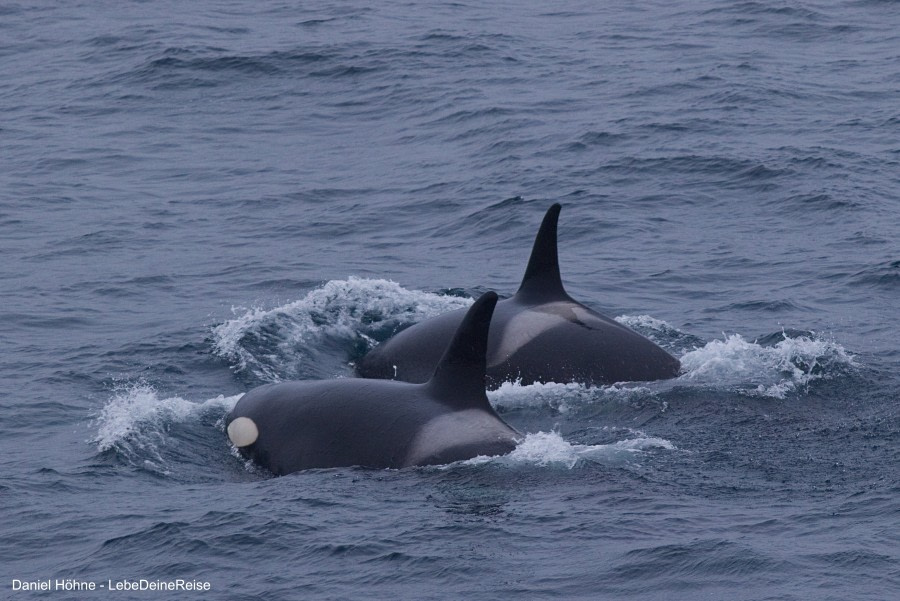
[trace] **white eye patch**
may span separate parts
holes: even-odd
[[[232,443],[239,448],[251,445],[258,439],[259,433],[257,426],[252,419],[245,417],[238,417],[229,424],[227,428],[227,433]]]

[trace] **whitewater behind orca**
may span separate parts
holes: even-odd
[[[561,207],[557,202],[548,209],[535,240],[530,258],[520,287],[514,296],[497,304],[490,329],[487,354],[487,386],[494,389],[508,381],[530,384],[537,382],[577,382],[589,385],[601,385],[619,382],[660,380],[676,377],[681,369],[679,361],[656,344],[627,327],[573,300],[564,290],[558,265],[557,226]],[[415,324],[377,346],[357,363],[357,374],[366,378],[394,379],[411,382],[425,382],[439,360],[442,350],[463,318],[465,310],[457,310]]]
[[[427,382],[419,384],[354,378],[318,381],[286,382],[257,387],[242,397],[227,418],[227,433],[232,443],[255,462],[278,476],[305,469],[353,466],[376,468],[397,468],[448,463],[480,456],[502,455],[512,451],[522,436],[499,417],[491,406],[485,394],[486,349],[491,316],[497,303],[497,295],[491,292],[480,297],[466,312]]]

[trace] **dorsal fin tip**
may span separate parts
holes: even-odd
[[[534,242],[530,258],[517,295],[540,297],[567,297],[561,279],[559,268],[557,242],[557,230],[558,220],[561,209],[560,203],[555,203],[548,208]]]
[[[428,384],[440,396],[450,396],[461,401],[479,404],[483,399],[486,403],[485,388],[486,360],[488,336],[491,318],[498,299],[496,292],[486,292],[474,302],[467,312],[438,364],[433,375]]]

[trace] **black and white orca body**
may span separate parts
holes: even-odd
[[[487,353],[487,382],[490,389],[508,381],[519,381],[524,384],[539,382],[578,382],[590,385],[612,384],[617,382],[658,380],[676,377],[680,369],[679,361],[657,345],[629,328],[573,300],[564,290],[558,266],[557,229],[560,205],[555,203],[546,214],[536,239],[521,286],[514,296],[497,304],[490,329]],[[394,379],[411,382],[424,382],[429,378],[446,344],[465,315],[465,310],[457,310],[413,325],[373,349],[357,364],[357,373],[364,378]]]
[[[241,398],[227,419],[227,431],[232,443],[257,463],[278,476],[304,469],[352,466],[395,468],[448,463],[484,455],[500,455],[512,451],[521,435],[498,416],[485,395],[485,358],[491,316],[497,302],[497,295],[489,292],[482,296],[467,311],[447,341],[442,357],[436,362],[427,381],[419,384],[365,379],[347,379],[269,384],[253,389]]]

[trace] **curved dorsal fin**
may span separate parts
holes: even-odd
[[[530,258],[520,287],[516,294],[517,296],[530,297],[538,299],[568,297],[562,285],[558,261],[557,238],[557,225],[561,207],[560,203],[554,203],[547,211],[535,240]]]
[[[487,292],[477,299],[467,312],[438,364],[432,377],[427,384],[435,395],[448,402],[458,409],[490,407],[485,392],[486,358],[489,326],[498,297],[495,292]]]

